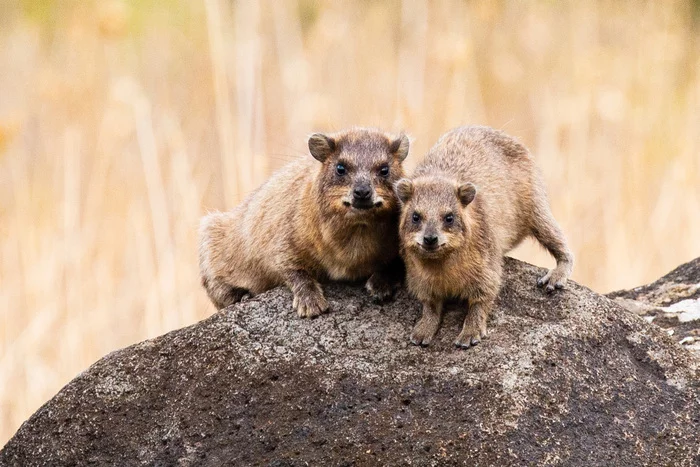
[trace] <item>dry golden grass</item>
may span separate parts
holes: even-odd
[[[415,138],[408,164],[413,165],[444,130],[466,123],[489,124],[520,137],[532,150],[545,176],[554,213],[566,232],[578,260],[574,279],[603,292],[644,283],[700,253],[700,52],[698,14],[690,2],[389,2],[239,1],[69,1],[27,0],[0,5],[0,444],[7,440],[27,417],[82,369],[112,350],[196,321],[214,312],[199,285],[196,258],[196,224],[206,209],[228,209],[284,161],[306,156],[306,136],[314,130],[334,130],[353,125],[374,125],[390,130],[405,129]],[[553,261],[529,243],[514,254],[543,266]]]

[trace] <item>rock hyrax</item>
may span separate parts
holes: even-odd
[[[276,172],[270,179],[230,212],[208,214],[201,221],[199,254],[202,285],[217,308],[223,308],[238,301],[246,294],[257,294],[280,285],[288,286],[294,294],[293,305],[300,317],[314,317],[325,311],[328,306],[318,280],[354,280],[369,278],[365,286],[376,299],[383,300],[390,296],[403,271],[398,252],[398,233],[397,228],[399,207],[392,185],[403,176],[402,163],[409,151],[409,140],[405,135],[391,136],[374,129],[356,128],[330,135],[314,134],[307,140],[312,159],[293,162]]]
[[[411,179],[403,179],[396,183],[396,191],[402,205],[400,224],[401,253],[406,265],[407,288],[423,303],[423,313],[411,335],[411,343],[428,346],[439,328],[444,302],[447,298],[468,299],[468,310],[461,333],[456,338],[455,345],[464,349],[476,344],[486,335],[486,322],[500,288],[503,256],[531,234],[556,258],[557,266],[537,281],[538,286],[546,286],[547,293],[563,287],[573,268],[573,258],[565,239],[550,210],[542,180],[528,151],[522,144],[502,132],[486,127],[473,126],[454,129],[443,135],[416,169]]]

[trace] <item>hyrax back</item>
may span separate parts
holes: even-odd
[[[314,317],[328,308],[318,280],[353,280],[368,277],[367,288],[378,299],[388,298],[397,279],[394,272],[398,258],[398,233],[396,227],[399,209],[392,185],[403,175],[401,163],[408,154],[408,138],[404,135],[393,137],[376,130],[357,128],[330,135],[314,134],[309,140],[309,150],[314,159],[295,162],[282,168],[231,212],[210,214],[202,219],[200,230],[200,264],[202,283],[216,307],[222,308],[238,301],[247,293],[256,294],[279,285],[287,285],[294,294],[294,307],[301,317]]]
[[[468,299],[469,308],[462,330],[454,345],[464,348],[477,344],[486,333],[486,321],[500,288],[503,256],[529,235],[533,236],[556,258],[557,266],[537,281],[539,286],[545,285],[548,292],[563,287],[573,268],[573,259],[562,233],[551,213],[540,176],[527,149],[514,139],[499,131],[486,127],[461,127],[444,134],[415,170],[412,179],[401,179],[395,187],[403,206],[400,221],[401,252],[406,264],[408,289],[423,303],[423,313],[411,336],[411,341],[418,345],[428,345],[439,328],[444,300],[448,298]]]

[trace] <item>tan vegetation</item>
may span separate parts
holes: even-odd
[[[700,14],[692,2],[536,2],[448,1],[358,2],[181,0],[78,1],[24,0],[0,3],[0,431],[0,445],[60,387],[102,355],[120,347],[197,321],[214,311],[198,281],[196,226],[206,210],[230,208],[283,162],[307,156],[306,139],[313,131],[334,131],[354,125],[375,125],[391,131],[406,129],[415,139],[406,163],[410,170],[441,133],[454,126],[475,123],[490,125],[522,138],[542,169],[554,212],[578,261],[572,278],[600,292],[642,284],[700,253]],[[553,261],[532,243],[515,251],[518,257],[549,267]]]

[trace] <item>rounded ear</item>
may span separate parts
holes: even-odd
[[[308,143],[309,150],[312,156],[318,161],[323,162],[332,154],[336,151],[336,143],[334,139],[320,133],[316,133],[309,138]]]
[[[465,183],[467,184],[460,185],[457,189],[457,195],[461,202],[464,207],[471,203],[474,199],[477,193],[476,186],[472,183]]]
[[[402,178],[396,182],[395,187],[395,191],[397,196],[402,203],[407,203],[411,198],[413,194],[414,188],[412,181],[406,178]]]
[[[390,147],[390,151],[400,162],[404,160],[407,156],[409,151],[409,140],[407,136],[403,133],[391,143]]]

